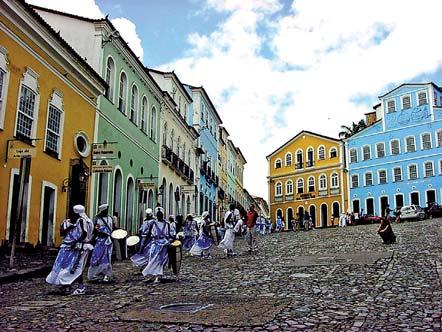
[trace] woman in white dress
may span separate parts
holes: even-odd
[[[239,210],[235,209],[233,204],[232,206],[231,204],[229,212],[228,210],[224,216],[225,234],[223,239],[220,243],[218,247],[225,250],[227,257],[234,256],[233,246],[235,238],[235,233],[234,228],[239,215]],[[238,212],[235,214],[236,210]]]

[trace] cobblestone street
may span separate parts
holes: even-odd
[[[433,219],[392,225],[399,241],[393,245],[384,245],[376,232],[377,224],[294,233],[273,234],[259,240],[260,251],[253,255],[245,254],[245,243],[242,239],[235,242],[239,256],[227,260],[221,251],[213,249],[214,259],[202,260],[185,256],[179,281],[156,284],[146,282],[139,272],[126,261],[114,264],[115,282],[109,285],[87,284],[87,296],[63,297],[41,279],[0,285],[1,306],[0,311],[0,330],[117,330],[222,331],[278,330],[353,331],[441,331],[442,219]],[[189,310],[160,308],[171,303],[193,303]]]

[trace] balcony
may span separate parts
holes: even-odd
[[[163,162],[168,165],[172,163],[172,152],[170,148],[164,145],[163,144],[161,151],[161,157]]]
[[[332,195],[336,195],[340,193],[340,189],[338,188],[331,188],[330,190],[330,194]]]
[[[319,197],[323,197],[328,195],[328,193],[327,189],[322,189],[324,190],[319,190],[318,195]]]
[[[306,163],[306,167],[313,167],[314,165],[314,161],[312,160],[308,160]]]
[[[303,163],[301,162],[297,162],[295,165],[295,169],[302,169],[303,167]]]

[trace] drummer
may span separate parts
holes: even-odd
[[[113,245],[111,237],[113,223],[113,219],[108,214],[108,203],[99,205],[98,210],[98,214],[93,219],[94,227],[95,243],[90,262],[90,266],[88,272],[88,280],[95,281],[101,280],[105,282],[109,282],[112,275],[112,268],[111,261]]]
[[[183,244],[183,249],[187,251],[191,250],[191,249],[195,242],[197,238],[197,236],[199,232],[199,228],[196,220],[194,220],[192,215],[190,213],[186,218],[183,231],[184,235]]]
[[[148,235],[147,241],[149,241],[148,256],[148,261],[147,266],[143,269],[142,274],[145,276],[155,276],[155,282],[160,282],[164,275],[168,262],[168,248],[170,243],[175,237],[175,230],[171,228],[170,224],[164,218],[164,209],[160,207],[155,208],[157,219],[152,221],[149,234]]]
[[[153,210],[149,208],[145,210],[146,216],[144,219],[142,224],[139,230],[140,242],[140,246],[138,252],[130,258],[133,263],[136,267],[142,267],[148,263],[149,248],[149,244],[151,239],[149,235],[152,225],[153,219],[154,221]]]
[[[212,257],[210,251],[213,244],[213,237],[211,233],[211,222],[209,212],[205,211],[202,215],[203,221],[200,232],[199,238],[191,248],[190,253],[193,256],[200,256],[203,260],[204,258],[211,259]]]

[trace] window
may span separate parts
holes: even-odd
[[[350,150],[350,163],[356,163],[358,160],[357,151],[358,150],[354,148]]]
[[[136,124],[137,122],[137,117],[138,99],[138,90],[136,86],[134,85],[133,84],[131,91],[131,95],[130,114],[130,121]]]
[[[400,154],[400,145],[399,140],[392,140],[391,142],[390,140],[390,145],[391,155],[396,155]]]
[[[418,93],[418,106],[424,105],[428,104],[427,95],[426,91],[422,91]]]
[[[379,184],[386,184],[387,182],[387,172],[384,170],[379,170],[378,173]]]
[[[431,135],[430,133],[425,133],[421,135],[421,139],[422,147],[423,150],[427,150],[432,148]]]
[[[62,108],[62,98],[59,93],[53,92],[52,99],[49,105],[47,120],[46,134],[45,147],[45,151],[52,153],[58,156],[60,152],[60,140],[62,128],[62,118],[63,114],[61,110]]]
[[[352,175],[351,178],[351,188],[358,188],[359,186],[359,176],[357,175]]]
[[[16,134],[27,138],[32,138],[33,129],[35,118],[36,94],[35,92],[25,85],[22,85],[21,90],[19,106],[17,117],[17,125]]]
[[[370,146],[363,146],[362,150],[363,154],[363,158],[364,162],[365,160],[369,160],[371,157],[371,155]]]
[[[439,160],[439,174],[442,175],[442,160]]]
[[[332,173],[331,176],[331,188],[335,188],[339,187],[339,185],[338,174],[336,173]]]
[[[278,169],[282,167],[282,163],[281,159],[277,159],[275,162],[275,169]]]
[[[401,167],[395,167],[393,170],[393,176],[394,182],[402,181],[402,171]]]
[[[410,95],[406,95],[401,98],[402,102],[402,109],[407,109],[411,108],[411,99]]]
[[[395,102],[394,100],[389,100],[387,103],[387,112],[390,113],[395,112],[396,109]]]
[[[279,182],[275,184],[275,196],[281,196],[282,194],[282,184],[283,183]]]
[[[302,178],[297,180],[297,192],[298,194],[302,194],[304,191],[304,182]]]
[[[303,168],[303,154],[302,150],[298,150],[296,153],[296,169],[299,169]]]
[[[313,176],[312,176],[308,178],[308,192],[314,192],[315,190],[315,180]]]
[[[6,96],[5,89],[6,91],[6,72],[0,68],[0,114],[2,114],[4,96]]]
[[[107,61],[106,69],[106,73],[105,80],[108,85],[108,89],[106,93],[106,97],[112,102],[113,102],[114,94],[114,85],[115,67],[113,59],[110,56]]]
[[[367,172],[366,174],[365,172],[365,186],[372,186],[373,184],[373,177],[371,172]]]
[[[337,149],[334,147],[333,146],[330,150],[330,158],[336,158],[337,156]]]
[[[324,146],[320,146],[318,149],[318,160],[325,160],[325,148]]]
[[[121,112],[125,114],[126,112],[126,106],[127,86],[127,80],[126,75],[123,71],[120,76],[119,89],[119,93],[118,108],[120,111]]]
[[[313,167],[314,163],[314,151],[312,147],[309,147],[307,150],[307,167]]]
[[[408,166],[408,176],[409,180],[414,180],[418,178],[418,172],[416,163]]]
[[[434,176],[434,173],[433,162],[429,161],[431,162],[425,162],[424,165],[425,177],[430,177]]]
[[[377,142],[376,147],[377,158],[381,158],[385,157],[385,144],[383,143],[378,143]]]
[[[144,95],[142,102],[141,117],[140,126],[143,132],[147,133],[147,111],[148,107],[147,103],[147,99]]]
[[[286,183],[286,194],[291,195],[289,194],[293,194],[293,184],[292,180],[288,180]]]
[[[414,152],[416,151],[415,138],[414,136],[410,136],[406,138],[406,146],[407,152]]]
[[[319,177],[319,190],[323,190],[327,189],[327,179],[325,174],[321,174]]]
[[[292,162],[292,155],[291,153],[287,153],[285,157],[285,166],[291,166]]]
[[[162,140],[162,144],[165,146],[167,146],[167,123],[165,122],[163,127]]]
[[[153,106],[151,112],[150,127],[150,137],[154,142],[156,139],[156,116],[157,118],[156,112],[156,108],[154,107]]]
[[[3,124],[4,120],[6,103],[7,92],[9,73],[8,67],[7,50],[0,46],[0,128],[3,128]]]
[[[173,152],[174,148],[174,129],[172,128],[170,136],[170,148],[172,151],[173,153],[174,151]]]
[[[436,136],[437,134],[437,147],[442,147],[442,130],[438,130]]]

